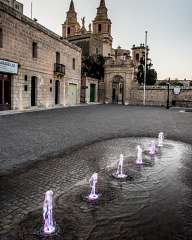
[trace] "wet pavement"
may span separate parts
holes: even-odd
[[[82,181],[88,178],[93,171],[105,171],[105,166],[101,167],[101,161],[103,152],[102,148],[93,148],[87,157],[86,151],[92,143],[99,144],[99,141],[104,150],[107,145],[103,140],[129,136],[157,136],[159,131],[164,131],[168,139],[180,140],[185,142],[192,143],[191,120],[191,113],[180,113],[176,111],[167,111],[163,109],[155,108],[128,107],[120,106],[98,106],[91,106],[82,108],[64,109],[42,112],[0,117],[1,129],[0,128],[1,150],[0,164],[1,162],[0,197],[0,232],[3,239],[15,239],[11,236],[18,228],[18,223],[28,216],[29,211],[33,215],[36,210],[41,207],[43,201],[44,193],[47,189],[52,188],[55,193],[55,198],[61,196],[65,199],[74,196],[73,188]],[[182,180],[190,189],[192,185],[191,178],[191,161],[184,161],[182,172],[185,168],[185,174],[181,175]],[[116,142],[110,148],[108,145],[107,149],[114,148],[117,154],[123,148]],[[181,209],[187,215],[191,206],[187,201]],[[116,198],[116,189],[114,187],[112,191],[111,199]],[[120,238],[108,238],[111,239],[126,239],[126,233]],[[118,217],[113,223],[118,226]],[[80,238],[83,239],[97,239],[90,235],[90,238]],[[177,171],[181,167],[176,163]],[[71,206],[70,211],[76,212]],[[174,239],[187,239],[176,236],[178,237]],[[185,194],[190,197],[190,191]],[[71,218],[76,217],[73,212]],[[123,224],[119,229],[124,229]],[[154,211],[150,215],[155,216]],[[179,157],[178,163],[182,160]],[[74,237],[70,239],[80,239]],[[155,195],[159,196],[158,191]],[[192,158],[189,152],[189,158]],[[138,174],[136,178],[140,178]],[[159,208],[163,205],[159,204]],[[84,186],[82,191],[85,191]]]

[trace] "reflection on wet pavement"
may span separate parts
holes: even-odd
[[[147,149],[152,139],[146,138],[125,138],[110,140],[94,144],[82,149],[75,153],[76,156],[83,157],[90,176],[94,171],[98,172],[98,178],[97,191],[102,193],[102,197],[97,203],[93,204],[86,202],[86,196],[89,191],[88,177],[73,184],[69,190],[56,198],[55,205],[55,218],[61,229],[60,234],[52,239],[86,239],[93,240],[100,239],[104,240],[113,239],[139,239],[153,240],[168,239],[191,239],[192,233],[192,173],[192,150],[191,146],[180,142],[166,140],[164,147],[160,148],[154,158],[149,156]],[[42,223],[41,215],[42,210],[37,210],[29,214],[20,224],[17,229],[18,235],[17,239],[36,239],[31,233],[36,225],[37,229]],[[118,157],[122,152],[125,157],[124,164],[124,170],[129,178],[123,180],[115,179],[111,175],[116,169]],[[136,147],[139,143],[145,151],[143,155],[144,164],[141,166],[136,166],[135,162],[136,158]],[[79,174],[77,170],[74,174]]]

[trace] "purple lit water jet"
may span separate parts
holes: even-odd
[[[151,141],[149,148],[149,154],[151,155],[155,155],[156,153],[156,146],[155,141]]]
[[[127,175],[123,173],[123,166],[124,158],[123,154],[120,154],[120,159],[118,161],[117,167],[117,171],[114,173],[113,174],[114,177],[117,178],[122,178],[120,179],[125,178],[127,177]]]
[[[142,149],[138,144],[137,149],[137,155],[136,164],[139,164],[137,165],[142,164],[143,164],[142,154],[143,150]]]
[[[94,173],[89,180],[90,188],[91,186],[91,191],[87,198],[88,198],[89,201],[93,201],[97,200],[100,196],[102,194],[97,194],[96,191],[96,185],[98,178],[98,174],[96,173]]]
[[[53,191],[50,190],[45,193],[45,197],[43,205],[43,217],[44,221],[43,232],[45,234],[50,234],[54,233],[56,228],[53,220]]]
[[[164,137],[164,133],[162,132],[160,132],[158,136],[158,146],[161,147],[163,146]]]

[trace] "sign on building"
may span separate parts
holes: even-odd
[[[8,61],[4,60],[1,60],[0,58],[0,72],[5,73],[18,74],[18,63]]]
[[[173,90],[174,95],[179,95],[181,91],[181,88],[179,87],[174,87]]]

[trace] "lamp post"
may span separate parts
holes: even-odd
[[[31,0],[31,18],[32,20],[33,14],[33,5],[32,4],[33,4]]]
[[[169,95],[170,81],[170,77],[167,84],[167,108],[168,110],[170,106],[169,105]]]

